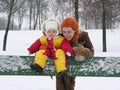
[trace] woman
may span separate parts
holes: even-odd
[[[94,49],[89,37],[87,32],[83,31],[84,30],[79,30],[79,26],[75,18],[70,17],[66,17],[68,18],[65,18],[61,24],[61,27],[63,35],[71,44],[75,53],[75,60],[80,61],[86,60],[84,59],[86,58],[81,58],[81,56],[86,57],[92,57],[94,54]],[[63,77],[56,77],[56,90],[74,90],[75,82],[75,77],[69,76],[65,76]]]

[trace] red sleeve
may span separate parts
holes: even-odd
[[[71,45],[68,41],[64,39],[62,42],[61,47],[61,48],[66,52],[64,53],[69,52],[73,55],[74,55],[74,53]]]
[[[39,39],[38,39],[28,48],[27,49],[30,53],[31,54],[32,54],[39,50],[41,43]]]

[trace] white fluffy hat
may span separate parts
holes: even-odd
[[[61,28],[60,23],[56,18],[51,18],[43,22],[42,27],[41,26],[42,30],[42,31],[45,35],[47,31],[51,29],[53,29],[57,31],[57,35],[61,33],[61,29],[60,26]]]
[[[46,21],[45,27],[46,31],[50,30],[51,29],[58,30],[58,24],[54,21],[48,21],[47,23]]]

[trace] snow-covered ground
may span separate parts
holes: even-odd
[[[0,90],[50,90],[57,90],[54,88],[56,88],[55,84],[56,79],[57,78],[53,77],[53,81],[50,77],[44,76],[45,77],[41,76],[0,76]],[[38,38],[43,34],[39,31],[10,31],[8,36],[7,45],[7,49],[4,53],[2,50],[3,44],[3,39],[5,31],[0,31],[0,55],[28,55],[27,48],[30,45]],[[111,31],[107,31],[107,53],[103,53],[102,50],[102,31],[98,30],[91,30],[93,31],[88,30],[89,35],[91,40],[93,43],[95,50],[95,56],[116,56],[120,57],[120,44],[119,40],[120,36],[120,28],[119,30]],[[76,79],[75,90],[120,90],[120,85],[119,87],[120,82],[120,78],[115,78],[106,77],[108,78],[102,77],[77,77]]]

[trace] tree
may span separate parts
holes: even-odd
[[[103,35],[103,52],[106,52],[107,51],[106,44],[106,2],[103,0],[102,1],[102,6],[103,4],[102,11],[103,11],[102,14],[102,23]]]
[[[0,20],[0,30],[5,30],[6,28],[6,22],[7,22],[6,18],[1,17]],[[17,25],[16,24],[11,22],[10,26],[9,27],[10,31],[11,30],[17,30]],[[15,29],[12,29],[12,24],[14,28]]]
[[[83,4],[83,8],[82,15],[83,13],[82,17],[83,15],[82,20],[87,22],[84,23],[86,29],[94,28],[98,29],[100,28],[101,30],[101,27],[103,32],[102,33],[103,37],[102,38],[103,48],[103,52],[107,52],[106,37],[106,31],[107,29],[111,29],[115,27],[116,26],[114,26],[116,22],[115,20],[116,20],[120,21],[120,0],[82,0]]]
[[[40,13],[40,0],[36,0],[36,4],[37,8],[35,9],[37,9],[36,14],[35,22],[34,23],[33,30],[37,29],[36,28],[36,27],[38,20],[39,17],[38,17]]]
[[[74,4],[75,12],[75,17],[77,21],[79,21],[78,12],[78,0],[75,0]]]
[[[10,7],[10,11],[9,12],[7,25],[4,37],[3,44],[3,51],[5,51],[6,50],[7,38],[9,28],[11,17],[13,9],[14,4],[14,0],[10,0],[10,5],[9,3]]]
[[[27,6],[25,5],[25,1],[21,7],[17,12],[18,16],[17,14],[18,18],[18,30],[21,30],[24,18],[26,15],[27,10]]]
[[[10,24],[11,22],[11,18],[14,13],[21,8],[23,4],[26,0],[18,0],[20,1],[16,0],[2,0],[3,4],[2,2],[3,6],[5,3],[5,9],[8,14],[7,20],[7,24],[5,33],[3,43],[3,51],[7,50],[6,49],[7,41],[7,37],[9,29]],[[17,5],[17,2],[21,4],[19,4],[17,8],[15,5]],[[20,3],[20,2],[21,2],[22,3]]]

